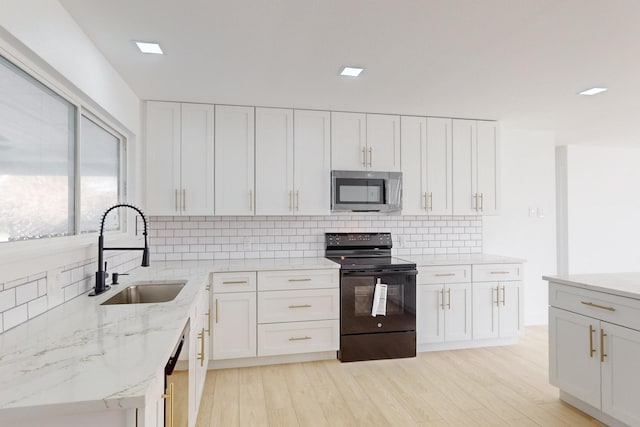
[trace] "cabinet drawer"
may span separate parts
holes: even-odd
[[[258,323],[271,323],[295,321],[303,321],[339,319],[339,288],[333,289],[321,289],[286,291],[267,291],[258,293]]]
[[[497,282],[522,280],[522,264],[480,264],[472,266],[472,276],[474,282],[482,282],[493,281]]]
[[[433,284],[456,283],[467,283],[471,282],[471,265],[450,265],[448,266],[432,266],[418,267],[417,284]]]
[[[338,350],[339,346],[339,320],[324,320],[322,321],[300,322],[266,324],[258,325],[258,356],[265,356],[287,354],[303,353]]]
[[[256,272],[225,272],[223,273],[214,273],[213,278],[213,287],[214,293],[239,292],[245,292],[256,291]]]
[[[640,300],[633,299],[580,288],[551,282],[549,285],[549,304],[554,307],[567,310],[576,313],[581,314],[640,331]]]
[[[339,288],[339,269],[327,269],[325,270],[298,270],[276,271],[268,271],[258,272],[258,290],[284,290],[307,289],[330,288]]]

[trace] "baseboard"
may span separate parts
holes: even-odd
[[[604,413],[600,410],[563,391],[561,389],[559,396],[561,400],[589,415],[602,422],[610,427],[632,427]]]
[[[208,369],[220,369],[246,367],[279,364],[304,362],[337,359],[336,351],[328,351],[326,352],[306,353],[289,355],[257,357],[233,359],[217,360],[209,360]]]

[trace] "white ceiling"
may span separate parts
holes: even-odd
[[[423,115],[503,120],[509,126],[556,131],[558,143],[640,144],[640,0],[191,0],[59,0],[142,100],[149,99]],[[139,54],[132,40],[155,41],[161,43],[165,56]],[[346,64],[366,67],[359,79],[340,77],[337,72]],[[607,92],[591,97],[575,95],[578,91],[595,86],[609,87]]]

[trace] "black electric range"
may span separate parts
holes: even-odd
[[[415,263],[391,256],[392,238],[390,233],[326,233],[325,238],[326,247],[325,256],[329,259],[340,264],[340,296],[341,306],[339,358],[342,362],[407,357],[413,357],[416,353],[416,321],[415,317],[416,297],[416,278],[417,272]],[[374,296],[377,285],[384,285],[386,296],[383,307],[374,306]]]

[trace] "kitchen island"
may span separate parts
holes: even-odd
[[[570,404],[611,426],[640,426],[640,300],[640,272],[595,274],[556,276],[543,276],[549,283],[549,381],[560,389],[560,398]]]

